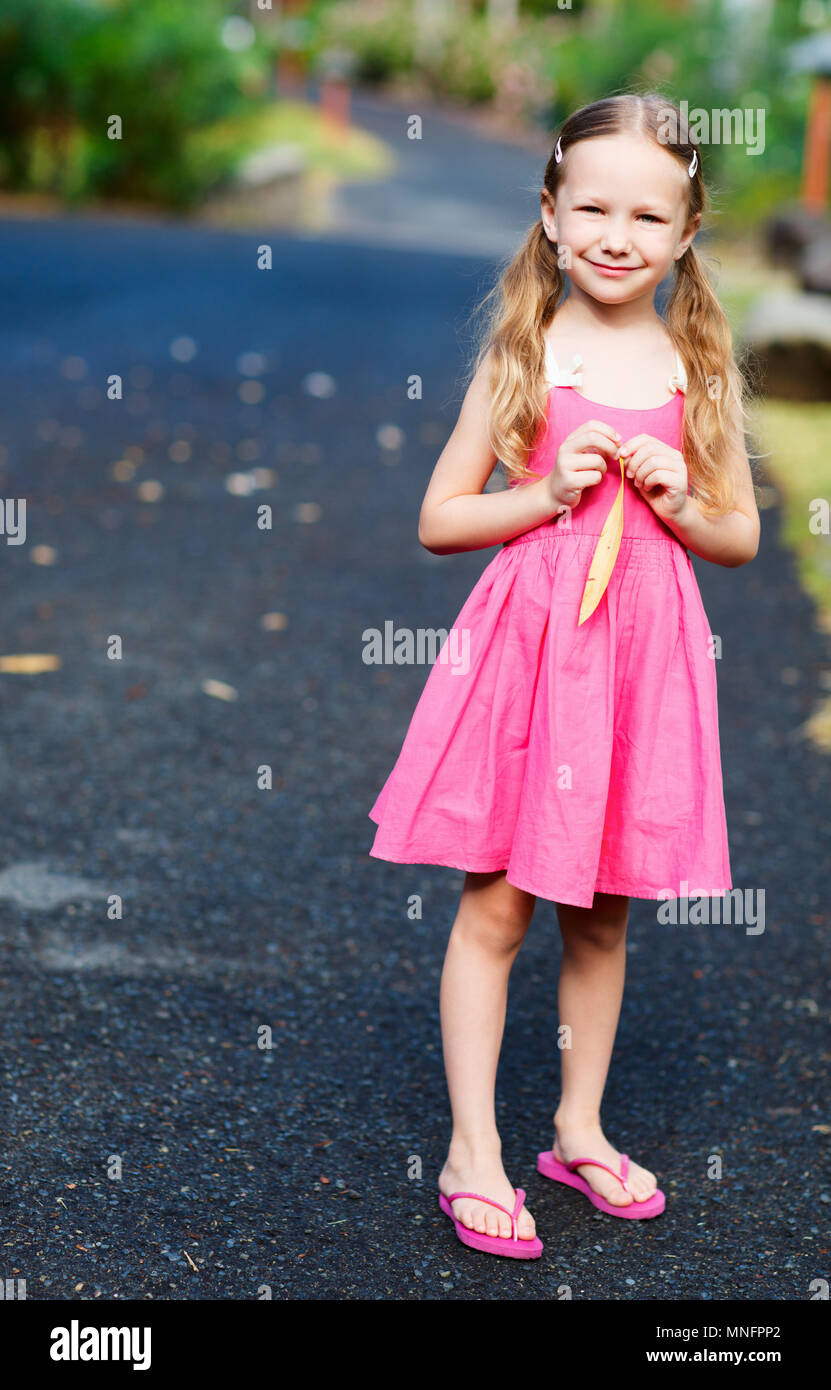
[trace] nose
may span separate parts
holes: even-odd
[[[602,250],[611,254],[628,254],[631,250],[631,241],[621,225],[613,222],[609,226],[602,239],[600,245]]]

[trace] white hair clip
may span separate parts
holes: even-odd
[[[695,148],[693,158],[688,168],[689,177],[693,177],[696,171],[698,164],[698,152]],[[555,160],[558,164],[562,161],[563,155],[561,147],[561,137],[558,137],[554,152]]]

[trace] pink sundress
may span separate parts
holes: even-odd
[[[577,507],[507,541],[489,563],[455,619],[455,658],[434,661],[396,761],[368,815],[378,826],[369,854],[398,863],[428,863],[476,872],[506,871],[507,882],[538,897],[591,908],[595,891],[643,898],[719,896],[731,888],[718,726],[716,667],[710,630],[688,552],[626,478],[622,542],[607,589],[594,613],[578,628],[578,612],[595,545],[620,485],[620,466],[611,460],[600,483],[583,491]],[[648,410],[613,407],[589,400],[573,388],[583,377],[559,368],[548,349],[549,433],[528,460],[540,477],[552,469],[562,440],[588,418],[608,421],[626,439],[645,432],[680,450],[686,376],[678,353],[668,401]]]

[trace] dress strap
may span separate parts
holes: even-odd
[[[687,392],[688,384],[686,371],[682,360],[677,348],[675,349],[676,368],[668,383],[670,391],[674,394],[679,388],[685,395]]]
[[[574,354],[568,367],[560,367],[553,353],[550,342],[546,341],[545,364],[546,381],[549,387],[560,386],[582,385],[582,372],[578,370],[583,364],[583,359],[579,353]],[[686,395],[688,387],[687,373],[677,347],[675,353],[675,370],[669,379],[668,386],[672,394],[679,390]]]
[[[571,360],[570,368],[559,367],[549,342],[546,342],[546,378],[548,386],[582,385],[582,373],[577,369],[582,366],[583,360],[579,353],[575,354]]]

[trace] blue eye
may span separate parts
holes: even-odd
[[[649,218],[651,222],[660,224],[664,220],[652,214],[640,214],[639,216],[643,218]],[[585,205],[577,210],[592,212],[599,212],[603,211],[594,205]]]

